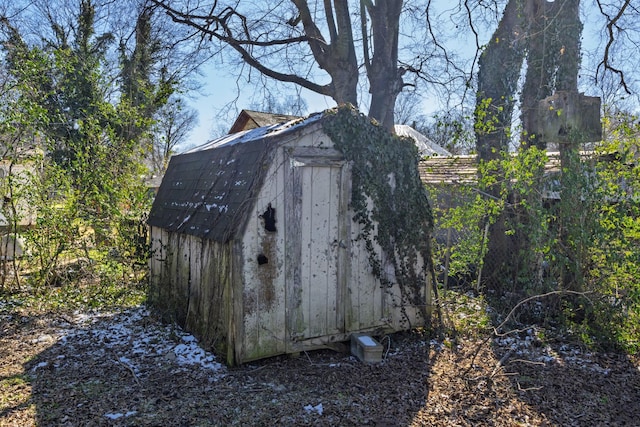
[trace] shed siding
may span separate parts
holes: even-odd
[[[241,363],[264,357],[322,347],[332,342],[347,340],[352,332],[400,330],[407,327],[402,313],[409,315],[412,326],[420,319],[417,309],[402,306],[398,285],[383,289],[378,278],[373,275],[360,224],[353,222],[354,212],[350,209],[351,183],[351,168],[321,129],[321,123],[313,123],[282,136],[276,143],[260,143],[263,162],[245,170],[260,176],[249,193],[232,199],[238,203],[219,212],[234,224],[233,233],[222,233],[223,240],[207,232],[187,234],[192,228],[170,232],[160,228],[162,220],[173,220],[172,215],[158,216],[156,224],[151,222],[151,298],[156,305],[197,336],[204,346],[226,354],[229,364]],[[207,209],[227,188],[219,183],[206,193]],[[222,163],[205,167],[205,173],[218,175],[217,168],[227,167],[239,157],[223,157]],[[241,142],[225,149],[235,153],[252,152],[256,147],[243,145],[252,142]],[[266,230],[265,217],[269,207],[275,211],[275,230]],[[205,221],[198,225],[205,230],[215,225]],[[167,195],[166,210],[175,205]],[[197,197],[207,189],[198,187]],[[243,216],[241,221],[235,216],[236,211]],[[228,214],[234,206],[234,215]]]
[[[259,193],[253,209],[249,216],[242,243],[243,260],[242,271],[244,288],[242,293],[243,301],[244,330],[243,345],[243,360],[247,361],[274,354],[286,353],[285,300],[284,211],[284,181],[282,149],[278,149],[274,160],[269,167],[265,183]],[[274,209],[276,231],[266,231],[264,215],[269,207]],[[258,256],[262,257],[259,263]]]
[[[229,355],[229,340],[233,340],[228,329],[232,313],[231,294],[232,278],[231,269],[233,264],[230,246],[192,236],[169,232],[156,227],[151,227],[150,232],[151,260],[150,258],[151,281],[150,300],[165,318],[173,320],[195,334],[204,346]],[[234,357],[228,355],[232,364]]]
[[[363,231],[362,225],[352,221],[351,246],[351,274],[349,290],[351,305],[354,309],[349,326],[350,330],[356,331],[364,329],[370,329],[382,326],[389,323],[387,319],[389,314],[385,309],[385,302],[386,296],[385,291],[381,286],[379,279],[373,275],[369,260],[369,254],[364,241],[360,236]],[[374,243],[374,249],[379,259],[381,252],[380,247]],[[374,226],[373,234],[377,234],[377,227]]]

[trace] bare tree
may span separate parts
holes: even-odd
[[[202,36],[234,50],[245,64],[262,74],[279,81],[293,83],[316,93],[330,97],[338,104],[349,103],[358,106],[359,57],[363,58],[363,66],[368,76],[370,97],[369,115],[391,130],[393,126],[393,114],[396,98],[404,86],[402,76],[406,69],[398,65],[399,22],[403,4],[402,0],[388,0],[384,1],[362,0],[360,10],[361,18],[359,27],[362,32],[362,53],[358,56],[351,11],[347,0],[316,2],[293,0],[289,3],[277,2],[265,2],[262,9],[244,10],[242,1],[230,6],[215,1],[209,9],[189,8],[189,2],[177,7],[174,2],[162,0],[151,0],[157,5],[165,9],[174,21],[185,24],[197,30]],[[312,58],[311,63],[305,58]]]
[[[619,55],[626,49],[636,50],[640,41],[640,32],[637,27],[638,18],[640,18],[640,9],[629,0],[625,0],[618,4],[605,3],[601,0],[595,0],[601,14],[605,19],[605,44],[602,58],[598,64],[596,72],[596,83],[607,72],[615,74],[619,80],[619,84],[627,94],[631,94],[631,88],[627,78],[627,73],[638,66],[638,55]]]
[[[174,152],[177,146],[184,143],[197,123],[198,117],[197,111],[185,105],[183,98],[176,97],[169,100],[169,102],[157,111],[155,118],[155,122],[152,128],[152,135],[151,139],[152,145],[151,149],[152,173],[156,175],[162,175],[166,169],[169,159]]]

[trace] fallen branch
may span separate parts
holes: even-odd
[[[498,362],[494,368],[489,378],[493,378],[501,367],[503,366],[513,353],[513,350],[508,350]]]
[[[128,364],[118,360],[115,362],[127,368],[133,377],[137,385],[140,385],[140,382],[133,368]]]
[[[568,294],[585,296],[590,292],[582,292],[566,290],[560,290],[558,291],[552,291],[542,294],[534,295],[518,302],[511,310],[504,319],[498,326],[493,328],[493,332],[480,343],[476,349],[471,360],[470,367],[463,372],[463,375],[466,376],[472,367],[482,347],[493,338],[506,336],[515,332],[520,332],[529,328],[513,330],[503,333],[499,332],[508,322],[519,308],[526,303],[537,299],[541,299],[555,295],[563,295]],[[497,365],[500,366],[500,361]]]
[[[511,363],[523,363],[527,364],[536,365],[545,366],[545,363],[543,362],[535,361],[531,361],[524,359],[514,359],[509,362]]]

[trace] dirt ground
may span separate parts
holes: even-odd
[[[540,343],[532,332],[489,340],[483,345],[481,339],[468,339],[457,342],[437,341],[419,332],[403,333],[379,338],[384,347],[382,364],[364,364],[347,354],[322,350],[294,357],[277,357],[231,369],[217,363],[213,356],[198,348],[193,338],[176,328],[159,324],[147,311],[141,308],[114,313],[35,314],[6,309],[0,317],[0,426],[212,426],[222,425],[262,426],[279,425],[360,426],[525,426],[556,425],[561,426],[640,425],[640,360],[619,354],[593,354],[575,345]]]

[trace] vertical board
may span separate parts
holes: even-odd
[[[185,325],[188,303],[188,278],[189,272],[188,255],[188,236],[177,233],[169,233],[169,241],[167,253],[168,257],[168,266],[169,266],[167,279],[169,280],[168,284],[171,290],[170,300],[175,321],[183,328]],[[186,256],[187,263],[183,262]],[[185,278],[187,279],[185,284]]]
[[[201,280],[202,272],[202,240],[194,236],[187,236],[190,242],[189,245],[190,250],[189,255],[189,280],[188,303],[187,313],[185,322],[187,330],[198,330],[202,329],[200,324],[204,318],[204,314],[200,303],[203,299],[203,295],[206,291]],[[206,284],[210,286],[213,284]]]
[[[285,218],[283,154],[279,151],[267,174],[267,178],[257,197],[247,223],[242,242],[242,280],[243,284],[242,295],[243,304],[242,308],[244,329],[243,338],[244,343],[243,360],[251,360],[268,355],[284,353],[286,349],[285,304],[285,265],[286,259],[284,251]]]
[[[151,253],[150,260],[151,275],[150,282],[150,302],[158,307],[163,317],[172,317],[171,310],[172,310],[171,299],[172,290],[171,288],[170,261],[168,258],[169,235],[166,230],[155,227],[151,227],[150,234]]]
[[[229,324],[232,311],[231,291],[231,270],[232,266],[230,245],[207,240],[202,243],[202,257],[200,277],[200,311],[203,316],[200,336],[205,346],[214,348],[222,353],[229,353],[228,342],[231,338]],[[228,361],[232,363],[233,359]]]
[[[349,286],[348,298],[353,309],[348,318],[349,330],[354,331],[373,328],[384,325],[388,322],[389,313],[387,312],[388,304],[386,304],[387,290],[382,288],[380,280],[373,275],[369,259],[369,254],[364,241],[360,236],[361,230],[361,224],[353,224],[351,236],[352,241],[351,254],[351,272]],[[379,247],[375,245],[376,256],[380,259],[381,251]],[[377,225],[372,232],[374,236],[377,232]],[[373,208],[370,202],[369,210]]]
[[[284,164],[285,184],[285,267],[286,317],[286,341],[288,345],[297,341],[302,337],[305,327],[305,318],[303,314],[301,274],[301,217],[302,188],[301,176],[294,164],[293,159],[288,158]],[[292,350],[288,346],[287,351]]]
[[[341,331],[344,325],[338,325],[338,273],[337,263],[340,246],[339,223],[341,168],[326,166],[304,166],[299,168],[302,185],[301,216],[301,278],[303,313],[307,322],[303,338],[309,338],[332,334]]]
[[[159,296],[162,273],[162,266],[163,258],[162,249],[163,245],[161,239],[161,229],[154,227],[150,227],[149,233],[150,237],[149,245],[150,247],[149,266],[150,270],[150,281],[149,300],[153,303],[159,300]]]

